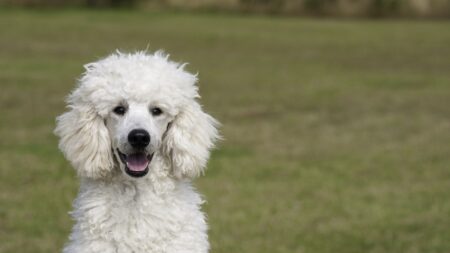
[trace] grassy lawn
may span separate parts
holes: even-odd
[[[213,154],[206,176],[198,179],[196,184],[207,200],[204,209],[208,215],[212,253],[337,253],[448,253],[450,247],[450,22],[322,20],[171,13],[67,11],[0,11],[0,253],[59,252],[66,240],[72,224],[68,213],[77,190],[77,180],[73,171],[57,149],[57,141],[53,134],[54,118],[64,110],[64,99],[83,70],[82,65],[118,49],[128,50],[165,48],[178,61],[188,61],[190,71],[199,72],[202,101],[206,110],[224,123],[221,131],[225,139]]]

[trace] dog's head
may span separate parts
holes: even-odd
[[[162,53],[148,54],[140,52],[133,54],[117,53],[97,62],[85,65],[86,71],[79,81],[79,86],[68,96],[68,106],[70,110],[58,117],[55,132],[60,138],[59,146],[80,176],[92,178],[107,177],[117,167],[125,174],[131,177],[144,177],[155,165],[152,161],[158,160],[171,167],[172,175],[177,178],[197,176],[204,170],[209,152],[218,136],[217,121],[203,111],[196,100],[199,96],[196,85],[196,76],[184,71],[184,66],[171,61]]]

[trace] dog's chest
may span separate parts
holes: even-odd
[[[78,206],[74,212],[74,216],[78,221],[83,231],[87,231],[90,238],[96,238],[110,242],[117,248],[118,252],[144,252],[159,249],[163,252],[175,241],[183,237],[186,233],[190,233],[203,223],[203,216],[199,209],[201,201],[197,194],[189,188],[190,193],[186,195],[186,188],[181,192],[175,191],[159,195],[148,189],[139,189],[133,186],[128,186],[121,188],[117,187],[98,189],[88,198],[83,197],[76,202]]]

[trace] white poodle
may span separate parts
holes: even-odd
[[[64,248],[64,253],[169,253],[208,252],[207,225],[200,207],[203,201],[190,183],[191,179],[202,173],[208,160],[210,150],[218,138],[217,121],[203,111],[197,101],[199,97],[196,85],[197,77],[184,70],[183,65],[173,62],[162,52],[151,54],[140,52],[133,54],[123,54],[118,52],[108,57],[85,66],[86,71],[79,81],[79,85],[68,97],[69,111],[58,117],[55,132],[60,138],[59,147],[80,176],[80,189],[74,204],[72,215],[76,222],[70,237],[70,241]]]

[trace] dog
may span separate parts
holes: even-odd
[[[201,210],[203,200],[191,184],[192,179],[200,175],[204,170],[212,148],[220,137],[218,132],[219,122],[203,111],[198,99],[197,77],[184,69],[185,65],[174,62],[161,50],[154,53],[145,52],[127,53],[117,52],[101,60],[85,65],[85,71],[79,80],[76,89],[67,97],[68,111],[57,117],[55,133],[59,138],[59,148],[76,171],[80,179],[80,190],[73,204],[74,209],[71,214],[75,222],[68,242],[63,249],[63,253],[202,253],[210,251],[205,217]]]

